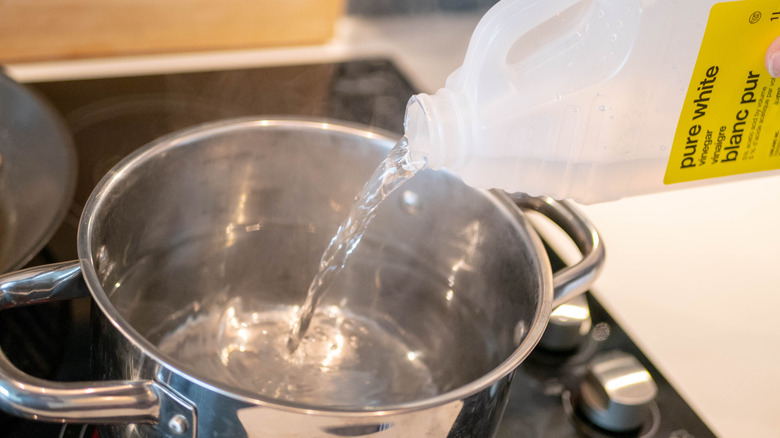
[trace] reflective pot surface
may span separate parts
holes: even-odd
[[[0,405],[9,412],[38,419],[109,423],[102,430],[111,436],[404,437],[490,437],[499,421],[513,371],[540,339],[554,303],[588,288],[604,258],[597,232],[566,203],[473,189],[446,172],[423,171],[386,199],[346,266],[319,305],[314,324],[294,355],[285,350],[286,335],[318,266],[320,256],[346,214],[355,195],[394,143],[388,136],[358,127],[318,121],[240,119],[209,124],[162,138],[119,163],[97,186],[86,206],[79,231],[79,261],[22,271],[1,278],[4,307],[91,293],[95,303],[94,340],[95,382],[57,383],[30,379],[0,357]],[[585,255],[579,264],[553,277],[541,243],[517,204],[543,212],[569,233]]]

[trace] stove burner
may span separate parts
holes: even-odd
[[[80,145],[78,157],[79,173],[78,188],[70,214],[79,215],[93,188],[107,172],[123,158],[139,147],[167,133],[196,124],[224,118],[235,117],[235,112],[222,105],[197,96],[182,95],[166,92],[113,97],[100,100],[75,110],[67,116],[66,121],[71,130],[76,144]]]

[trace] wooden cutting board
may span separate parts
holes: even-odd
[[[336,20],[342,13],[344,0],[51,0],[0,0],[0,63],[139,54],[218,50],[237,48],[249,48],[323,43],[332,37]]]

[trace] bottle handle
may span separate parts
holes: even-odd
[[[527,109],[610,78],[624,65],[632,49],[639,30],[642,10],[639,0],[502,0],[487,12],[474,31],[462,66],[447,79],[447,87],[463,90],[475,104],[500,101],[509,97]],[[515,45],[524,36],[530,36],[533,30],[533,42],[521,47],[519,58],[509,59]],[[504,113],[505,106],[497,104]]]
[[[489,73],[491,66],[497,70],[507,66],[506,58],[515,42],[528,32],[582,0],[562,0],[558,1],[544,0],[502,0],[497,3],[482,17],[474,31],[468,46],[463,65],[450,76],[447,81],[447,87],[458,84],[457,88],[467,90],[479,84],[484,75]]]

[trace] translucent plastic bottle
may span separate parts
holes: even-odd
[[[741,132],[737,152],[728,149],[736,139],[734,129],[749,128],[756,114],[765,114],[758,126],[767,141],[777,143],[779,92],[763,67],[764,54],[773,37],[780,35],[780,5],[776,1],[742,0],[739,14],[724,9],[720,23],[708,22],[711,7],[717,2],[705,0],[502,0],[485,15],[473,34],[463,65],[449,76],[445,86],[433,95],[419,94],[409,101],[405,124],[413,159],[426,158],[432,168],[446,167],[472,185],[541,194],[589,203],[703,183],[769,174],[755,171],[777,166],[773,145],[760,166],[731,165],[751,159],[747,133]],[[704,57],[697,62],[706,27],[712,56],[719,56],[721,45],[727,60],[708,66]],[[750,91],[752,99],[739,95],[753,85],[749,74],[761,74],[761,83]],[[683,173],[682,182],[664,182],[669,168]],[[728,121],[709,120],[717,108]],[[703,174],[690,178],[684,173],[697,166]],[[739,120],[740,102],[751,118]],[[677,158],[672,156],[672,148],[679,142]],[[732,40],[743,41],[731,48]]]

